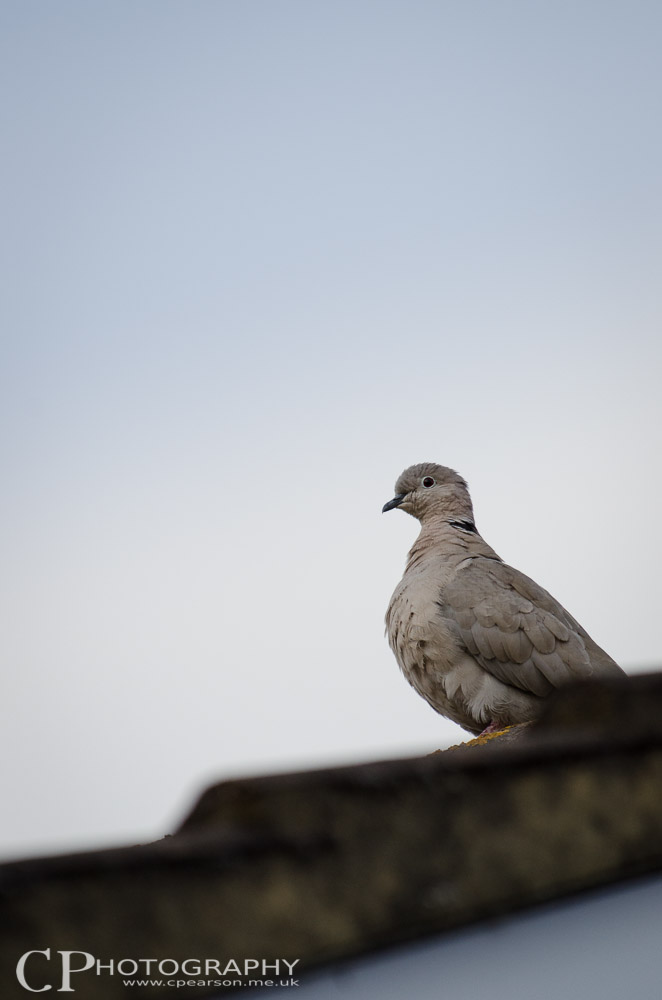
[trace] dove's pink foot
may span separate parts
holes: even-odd
[[[492,721],[479,735],[481,737],[493,734],[507,728],[507,726],[500,722]]]

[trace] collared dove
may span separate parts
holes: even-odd
[[[396,482],[394,498],[383,506],[384,512],[398,507],[420,520],[421,531],[409,553],[404,575],[393,594],[385,617],[388,640],[403,673],[412,686],[438,712],[475,734],[534,720],[548,695],[557,687],[574,680],[602,676],[624,676],[623,671],[549,593],[524,574],[506,564],[482,538],[475,527],[472,504],[465,480],[454,470],[432,463],[421,463],[406,469]]]

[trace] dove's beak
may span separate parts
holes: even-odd
[[[381,512],[386,512],[397,507],[401,505],[407,494],[398,494],[391,500],[384,505]]]

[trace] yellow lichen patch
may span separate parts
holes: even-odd
[[[485,735],[481,735],[466,742],[461,744],[454,745],[448,748],[450,750],[461,749],[471,747],[484,745],[495,738],[500,737],[516,726],[512,725]]]
[[[501,736],[514,727],[512,725],[485,735],[481,735],[471,740],[464,744],[465,746],[482,745],[496,738]]]

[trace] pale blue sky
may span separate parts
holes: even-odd
[[[2,314],[3,512],[3,749],[4,854],[148,837],[170,830],[203,782],[226,775],[422,751],[463,738],[407,687],[383,638],[383,612],[416,531],[411,518],[379,512],[403,466],[426,459],[454,466],[471,482],[479,529],[502,556],[549,588],[626,669],[659,665],[660,340],[662,12],[655,2],[319,2],[315,0],[90,2],[6,0],[0,11],[3,136]]]

